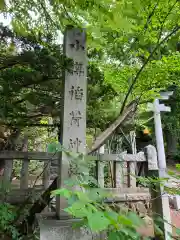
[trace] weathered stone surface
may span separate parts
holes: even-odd
[[[139,193],[135,194],[126,194],[126,201],[143,201],[148,200],[146,201],[150,200],[150,195],[145,193],[140,194],[142,193]]]
[[[60,141],[64,149],[70,151],[73,155],[78,157],[79,154],[86,154],[86,106],[87,84],[87,62],[86,39],[86,34],[85,29],[73,28],[67,27],[64,36],[64,43],[63,48],[64,54],[67,58],[71,59],[73,64],[70,67],[70,69],[64,69],[63,78],[62,98],[61,117],[60,121],[62,126],[61,127],[61,139]],[[71,175],[76,174],[72,170],[70,163],[72,159],[76,160],[64,151],[62,151],[59,158],[58,176],[57,183],[58,188],[64,187],[64,181],[68,179]],[[67,202],[58,195],[56,198],[56,210],[59,217],[63,216],[68,214],[62,209],[67,208]]]
[[[144,203],[142,202],[137,202],[136,204],[136,208],[137,212],[141,215],[139,216],[143,216],[147,214],[147,210]]]
[[[136,212],[136,204],[134,203],[130,203],[129,206],[130,210],[134,212]]]
[[[41,224],[40,228],[40,240],[47,240],[51,239],[56,240],[91,240],[92,238],[92,234],[87,232],[85,229],[72,229],[72,227],[70,226],[54,226],[53,222],[51,225],[50,222],[47,226],[47,224]]]
[[[45,214],[47,215],[40,214],[42,215],[37,215],[38,223],[39,221],[40,233],[40,240],[93,240],[91,239],[98,240],[104,240],[105,238],[105,234],[98,235],[94,234],[90,231],[84,228],[73,228],[73,224],[78,222],[79,220],[72,219],[64,220],[66,219],[58,220],[54,216],[50,214],[49,215]]]
[[[152,212],[150,208],[150,204],[146,204],[148,203],[145,201],[140,201],[136,202],[130,201],[132,202],[127,202],[126,204],[122,203],[118,203],[117,202],[115,211],[120,212],[125,212],[123,213],[130,211],[136,212],[138,214],[142,217],[147,215],[151,216],[151,212]]]
[[[145,223],[145,225],[138,228],[137,227],[137,232],[141,234],[142,237],[143,235],[142,239],[145,239],[143,238],[148,237],[149,240],[149,237],[153,237],[151,238],[154,239],[153,236],[154,238],[154,230],[153,219],[147,216],[146,215],[143,219]]]
[[[145,220],[146,225],[153,225],[153,219],[151,217],[147,216],[146,216],[144,217],[143,218],[144,222]]]
[[[148,145],[145,149],[146,153],[148,157],[148,170],[158,170],[158,166],[157,155],[156,148],[154,146],[150,145]]]

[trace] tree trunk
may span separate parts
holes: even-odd
[[[110,126],[97,137],[91,149],[88,153],[89,154],[95,151],[101,147],[104,143],[112,134],[123,122],[129,120],[130,117],[131,119],[136,110],[137,104],[135,101],[133,101],[126,107],[124,111]]]
[[[14,150],[15,148],[15,143],[18,137],[19,137],[20,131],[19,129],[15,129],[5,143],[4,147],[3,145],[1,149],[0,148],[1,152],[3,150]],[[5,162],[5,160],[1,160],[0,163],[0,176],[2,176],[4,172]]]
[[[167,145],[166,150],[167,160],[168,162],[172,162],[174,158],[174,157],[177,153],[177,136],[176,131],[172,130],[171,132],[170,130],[166,128],[164,132],[165,134],[166,143]]]

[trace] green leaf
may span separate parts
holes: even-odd
[[[57,142],[53,142],[53,143],[48,144],[47,151],[50,153],[52,153],[64,151],[62,145],[61,144]]]
[[[77,192],[73,192],[76,194],[80,201],[81,201],[85,203],[91,202],[91,201],[88,196],[86,192],[75,191]]]
[[[174,176],[175,174],[176,173],[172,171],[168,171],[168,173],[170,176]]]
[[[88,224],[90,228],[93,232],[101,231],[107,229],[107,228],[110,224],[110,222],[108,218],[106,218],[103,212],[97,211],[99,212],[96,212],[92,214],[88,215]]]
[[[176,164],[177,171],[178,170],[180,170],[180,164]]]
[[[104,212],[105,216],[106,216],[111,220],[113,220],[117,223],[119,215],[119,214],[114,211],[106,211]]]
[[[80,228],[86,225],[86,219],[82,219],[84,220],[78,221],[78,222],[73,224],[72,227],[75,228]]]
[[[180,235],[180,229],[178,229],[180,228],[176,229],[176,234],[179,235]]]
[[[154,231],[159,235],[163,235],[163,232],[161,228],[156,224],[154,226]]]
[[[46,119],[41,119],[40,121],[40,125],[41,124],[43,125],[48,124],[48,120]]]
[[[79,184],[79,182],[77,178],[73,177],[69,179],[64,181],[64,184],[71,187],[74,186],[80,185]]]
[[[133,218],[133,220],[128,217],[124,215],[119,215],[118,218],[118,223],[125,225],[130,226],[132,227],[134,223],[135,220]]]
[[[48,144],[47,148],[47,152],[52,153],[56,152],[57,144],[55,143],[52,143]]]
[[[127,218],[132,222],[134,226],[140,226],[144,225],[144,221],[135,213],[131,212],[129,214],[128,212]]]
[[[140,235],[136,230],[137,229],[129,228],[124,228],[124,226],[121,230],[122,234],[123,232],[124,234],[125,235],[129,238],[135,239],[139,239]]]
[[[87,204],[88,208],[88,210],[89,208],[91,212],[98,212],[97,205],[97,203],[93,204],[94,203],[89,203]]]
[[[77,196],[73,195],[68,199],[68,205],[70,205],[70,206],[74,204],[78,199]]]
[[[95,189],[89,189],[88,191],[88,195],[91,200],[95,201],[99,201],[105,198],[111,197],[111,194],[107,191],[102,190],[104,189],[93,188]]]
[[[80,201],[78,201],[73,204],[72,205],[72,206],[65,209],[63,210],[65,211],[72,215],[73,216],[77,218],[81,218],[86,217],[90,214],[91,214],[91,210],[88,209],[85,204],[84,204]]]
[[[108,240],[121,240],[119,236],[118,232],[110,232],[108,236]]]
[[[69,198],[72,196],[72,192],[70,190],[63,188],[62,189],[58,189],[51,192],[52,197],[53,196],[57,195],[61,195],[68,199]]]
[[[6,7],[5,0],[0,0],[0,9],[1,11],[5,10]]]
[[[98,185],[98,182],[94,177],[85,175],[83,178],[83,180],[81,184],[84,185],[92,184],[97,185]]]

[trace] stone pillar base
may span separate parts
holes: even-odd
[[[50,214],[45,213],[47,214],[38,214],[36,215],[40,229],[40,240],[92,240],[92,239],[96,240],[96,239],[100,240],[100,239],[104,240],[106,236],[103,236],[92,234],[92,232],[84,228],[78,228],[74,229],[72,224],[79,223],[77,222],[81,220],[75,219],[64,219],[58,220],[55,215],[55,214],[50,213]]]

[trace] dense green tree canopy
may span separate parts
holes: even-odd
[[[22,128],[26,125],[31,125],[35,123],[45,124],[50,115],[55,119],[61,115],[61,96],[63,71],[68,69],[72,63],[70,59],[66,59],[63,55],[62,37],[67,25],[86,28],[87,33],[88,73],[87,129],[87,134],[91,141],[93,133],[100,133],[89,152],[97,150],[116,130],[126,134],[130,129],[134,129],[134,125],[141,130],[145,126],[150,127],[153,136],[153,124],[152,113],[147,113],[147,104],[159,95],[159,91],[173,89],[175,93],[168,103],[172,108],[172,113],[163,116],[163,125],[168,153],[175,153],[178,140],[180,126],[179,115],[180,77],[180,4],[178,0],[84,0],[0,0],[0,13],[5,17],[9,17],[11,21],[9,27],[0,26],[0,98],[0,131],[3,125],[11,125],[15,136],[21,133],[20,140],[24,139],[24,135],[30,136],[30,144],[33,151],[39,137],[45,146],[48,136],[45,128],[29,130],[29,128]],[[4,136],[0,135],[0,139],[12,137],[7,128],[3,126]],[[36,212],[36,208],[42,208],[41,204],[31,211],[31,218]],[[140,135],[140,144],[142,139]]]
[[[1,43],[0,66],[1,106],[1,122],[19,126],[37,122],[44,116],[51,116],[56,117],[60,116],[61,104],[62,71],[66,68],[68,69],[72,63],[69,59],[64,59],[62,52],[62,45],[55,44],[52,39],[48,38],[45,41],[45,36],[39,36],[38,41],[32,34],[25,37],[21,36],[5,27],[1,26],[1,37],[3,41]],[[88,79],[88,126],[93,127],[97,113],[92,110],[95,109],[102,112],[101,118],[98,119],[98,125],[107,124],[105,123],[109,120],[103,119],[103,111],[105,116],[105,106],[108,101],[109,104],[116,94],[116,92],[109,83],[104,82],[104,73],[98,69],[91,59],[91,51],[89,54]],[[41,44],[43,38],[43,45]]]
[[[179,57],[178,46],[180,29],[179,22],[180,8],[179,1],[157,0],[146,1],[142,0],[124,1],[114,1],[110,0],[94,1],[69,0],[65,1],[56,0],[40,1],[13,0],[8,2],[1,1],[1,12],[5,15],[11,16],[11,24],[12,30],[11,43],[7,47],[2,46],[5,57],[1,57],[2,66],[1,75],[3,75],[2,81],[9,79],[2,85],[4,109],[2,117],[11,121],[19,117],[19,121],[28,121],[33,118],[38,119],[42,116],[51,114],[56,116],[60,114],[60,96],[62,69],[68,66],[69,62],[63,58],[61,40],[64,29],[68,24],[87,28],[89,62],[88,77],[89,81],[88,92],[88,127],[96,127],[104,129],[124,110],[126,105],[134,100],[139,102],[139,112],[144,111],[146,107],[143,103],[150,101],[162,90],[166,90],[171,85],[179,86]],[[17,57],[21,63],[15,63]],[[7,62],[10,67],[6,67]]]

